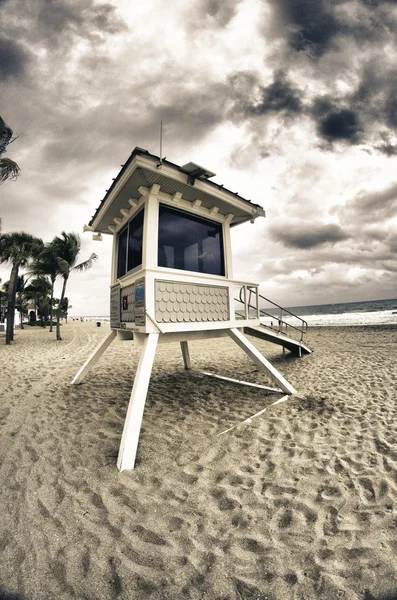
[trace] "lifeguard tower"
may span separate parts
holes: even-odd
[[[188,342],[192,340],[230,336],[270,377],[277,385],[276,391],[291,394],[296,391],[246,338],[244,332],[280,343],[293,351],[309,351],[304,344],[268,327],[261,330],[258,284],[233,280],[230,228],[266,215],[261,207],[211,181],[213,173],[193,163],[179,166],[136,147],[115,179],[85,230],[94,231],[94,239],[101,239],[102,234],[114,235],[110,297],[111,330],[70,383],[79,384],[115,337],[130,339],[142,347],[122,435],[117,464],[120,470],[134,468],[140,429],[157,343],[180,342],[185,369],[191,369]]]

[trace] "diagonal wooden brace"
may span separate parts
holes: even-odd
[[[79,384],[105,351],[115,338],[117,334],[116,330],[111,330],[109,333],[100,343],[95,349],[80,369],[76,375],[71,382],[71,385],[75,384]]]
[[[269,376],[281,389],[283,391],[288,394],[294,394],[296,391],[271,363],[260,353],[254,345],[250,343],[244,335],[236,328],[233,328],[227,331],[230,336],[237,344],[256,364],[264,369]]]

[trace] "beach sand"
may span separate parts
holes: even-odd
[[[144,415],[135,471],[117,472],[116,458],[139,352],[131,341],[115,341],[79,387],[68,383],[109,328],[106,324],[71,322],[62,327],[63,342],[39,328],[16,331],[14,346],[4,346],[4,334],[0,334],[0,458],[0,598],[33,600],[52,599],[195,599],[226,600],[353,599],[380,600],[397,597],[397,328],[386,327],[310,329],[306,340],[315,352],[300,359],[281,354],[281,348],[256,339],[254,343],[299,392],[282,404],[270,405],[281,396],[199,375],[200,369],[267,385],[268,379],[229,338],[190,344],[193,371],[184,371],[179,344],[159,345]],[[246,423],[242,422],[267,406],[266,412]]]

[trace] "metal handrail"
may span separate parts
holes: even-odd
[[[260,294],[258,294],[258,297],[281,310],[280,317],[267,312],[263,309],[259,308],[259,312],[260,316],[265,316],[278,320],[278,328],[274,327],[271,322],[270,327],[283,334],[283,326],[285,326],[285,333],[287,333],[288,327],[297,330],[301,335],[301,341],[303,341],[303,335],[308,331],[308,323],[302,318]],[[283,313],[286,313],[301,322],[301,326],[295,326],[283,320]],[[251,294],[257,292],[248,286],[247,287],[249,293],[248,297],[247,306],[248,309],[258,310],[251,302]],[[235,301],[239,302],[245,305],[246,303],[242,298],[243,286],[240,290],[240,299],[235,298]]]

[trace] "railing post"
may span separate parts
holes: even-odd
[[[257,285],[256,290],[256,299],[257,315],[257,319],[260,319],[260,315],[259,300],[259,288]]]

